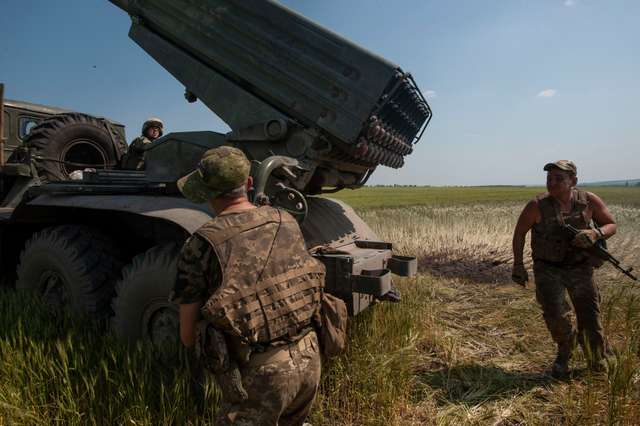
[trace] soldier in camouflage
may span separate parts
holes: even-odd
[[[179,306],[181,339],[185,346],[194,348],[200,360],[215,377],[223,393],[222,403],[217,416],[217,425],[302,425],[311,408],[320,381],[320,356],[318,340],[312,325],[312,317],[318,312],[324,284],[324,266],[308,254],[297,222],[287,213],[268,206],[256,207],[247,199],[247,189],[252,186],[249,163],[241,150],[225,146],[209,150],[204,154],[196,170],[178,181],[178,187],[185,197],[197,203],[207,202],[218,215],[203,226],[186,241],[178,258],[178,272],[173,299]]]
[[[145,121],[143,124],[140,136],[133,140],[128,149],[127,153],[123,159],[123,168],[130,170],[144,170],[145,166],[145,147],[156,139],[162,136],[163,132],[163,122],[158,118],[152,117]]]
[[[532,230],[531,243],[537,302],[542,306],[544,320],[559,351],[550,371],[554,377],[565,377],[569,372],[569,360],[577,338],[592,368],[599,370],[607,367],[606,358],[608,352],[600,319],[600,295],[593,278],[593,269],[603,263],[590,254],[589,249],[599,240],[608,238],[615,234],[617,226],[611,213],[603,201],[595,194],[577,189],[577,168],[573,162],[564,159],[544,165],[544,169],[547,173],[547,192],[538,196],[527,204],[520,216],[514,231],[513,242],[514,263],[512,277],[515,282],[524,286],[528,280],[528,275],[523,263],[523,251],[526,234]],[[571,309],[565,297],[567,291],[574,307],[577,320],[577,332],[571,321]],[[570,237],[563,228],[563,224],[570,224],[582,231],[574,237]]]

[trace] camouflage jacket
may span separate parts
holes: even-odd
[[[194,234],[186,241],[181,250],[177,262],[177,275],[172,295],[172,302],[179,304],[187,304],[206,301],[209,297],[220,285],[220,267],[219,262],[212,248],[206,240],[198,234]]]

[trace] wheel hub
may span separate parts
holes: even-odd
[[[52,308],[59,309],[66,305],[69,298],[68,291],[63,278],[57,271],[51,270],[47,270],[42,273],[39,280],[39,288],[42,289],[42,298],[45,303]]]
[[[84,139],[76,139],[65,147],[61,157],[63,162],[60,164],[63,171],[67,175],[76,170],[82,170],[87,167],[92,167],[98,169],[103,169],[107,167],[107,156],[103,149],[93,141]]]
[[[180,344],[180,328],[178,312],[174,306],[163,301],[153,303],[146,309],[143,321],[143,330],[145,339],[149,341],[153,346],[156,352],[164,361],[169,361],[175,358]]]

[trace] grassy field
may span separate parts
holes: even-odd
[[[424,205],[431,206],[466,206],[476,204],[503,204],[517,202],[523,202],[546,190],[542,187],[520,187],[501,186],[497,187],[371,187],[355,190],[344,190],[329,197],[340,199],[359,209],[382,208],[386,207],[393,208]],[[640,187],[599,187],[597,188],[581,188],[585,190],[590,190],[596,193],[609,204],[634,207],[640,207]]]
[[[510,237],[515,220],[525,202],[541,189],[538,188],[367,188],[333,195],[352,204],[382,239],[393,242],[397,252],[419,257],[419,276],[397,281],[404,297],[401,304],[380,303],[351,321],[348,352],[325,364],[321,389],[310,420],[314,425],[396,425],[637,424],[640,417],[640,292],[629,280],[616,274],[609,265],[597,272],[603,295],[603,322],[618,362],[608,373],[593,374],[585,369],[582,354],[577,350],[573,363],[575,374],[572,380],[554,381],[546,373],[555,351],[536,303],[532,286],[525,289],[510,282]],[[146,348],[127,349],[96,327],[66,317],[53,322],[35,301],[9,291],[0,295],[0,424],[208,424],[213,418],[217,393],[211,383],[207,388],[210,403],[200,411],[189,385],[185,366],[169,370],[154,361]],[[610,205],[620,224],[619,234],[611,240],[610,249],[627,264],[640,265],[640,189],[596,189]]]

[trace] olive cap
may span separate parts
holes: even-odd
[[[177,181],[178,188],[187,199],[196,203],[203,203],[224,193],[240,187],[246,182],[250,172],[250,163],[243,152],[236,148],[228,146],[222,146],[205,151],[195,170]]]
[[[554,162],[546,164],[543,169],[544,171],[548,171],[551,169],[557,169],[570,172],[577,175],[577,167],[572,161],[568,160],[559,160]]]

